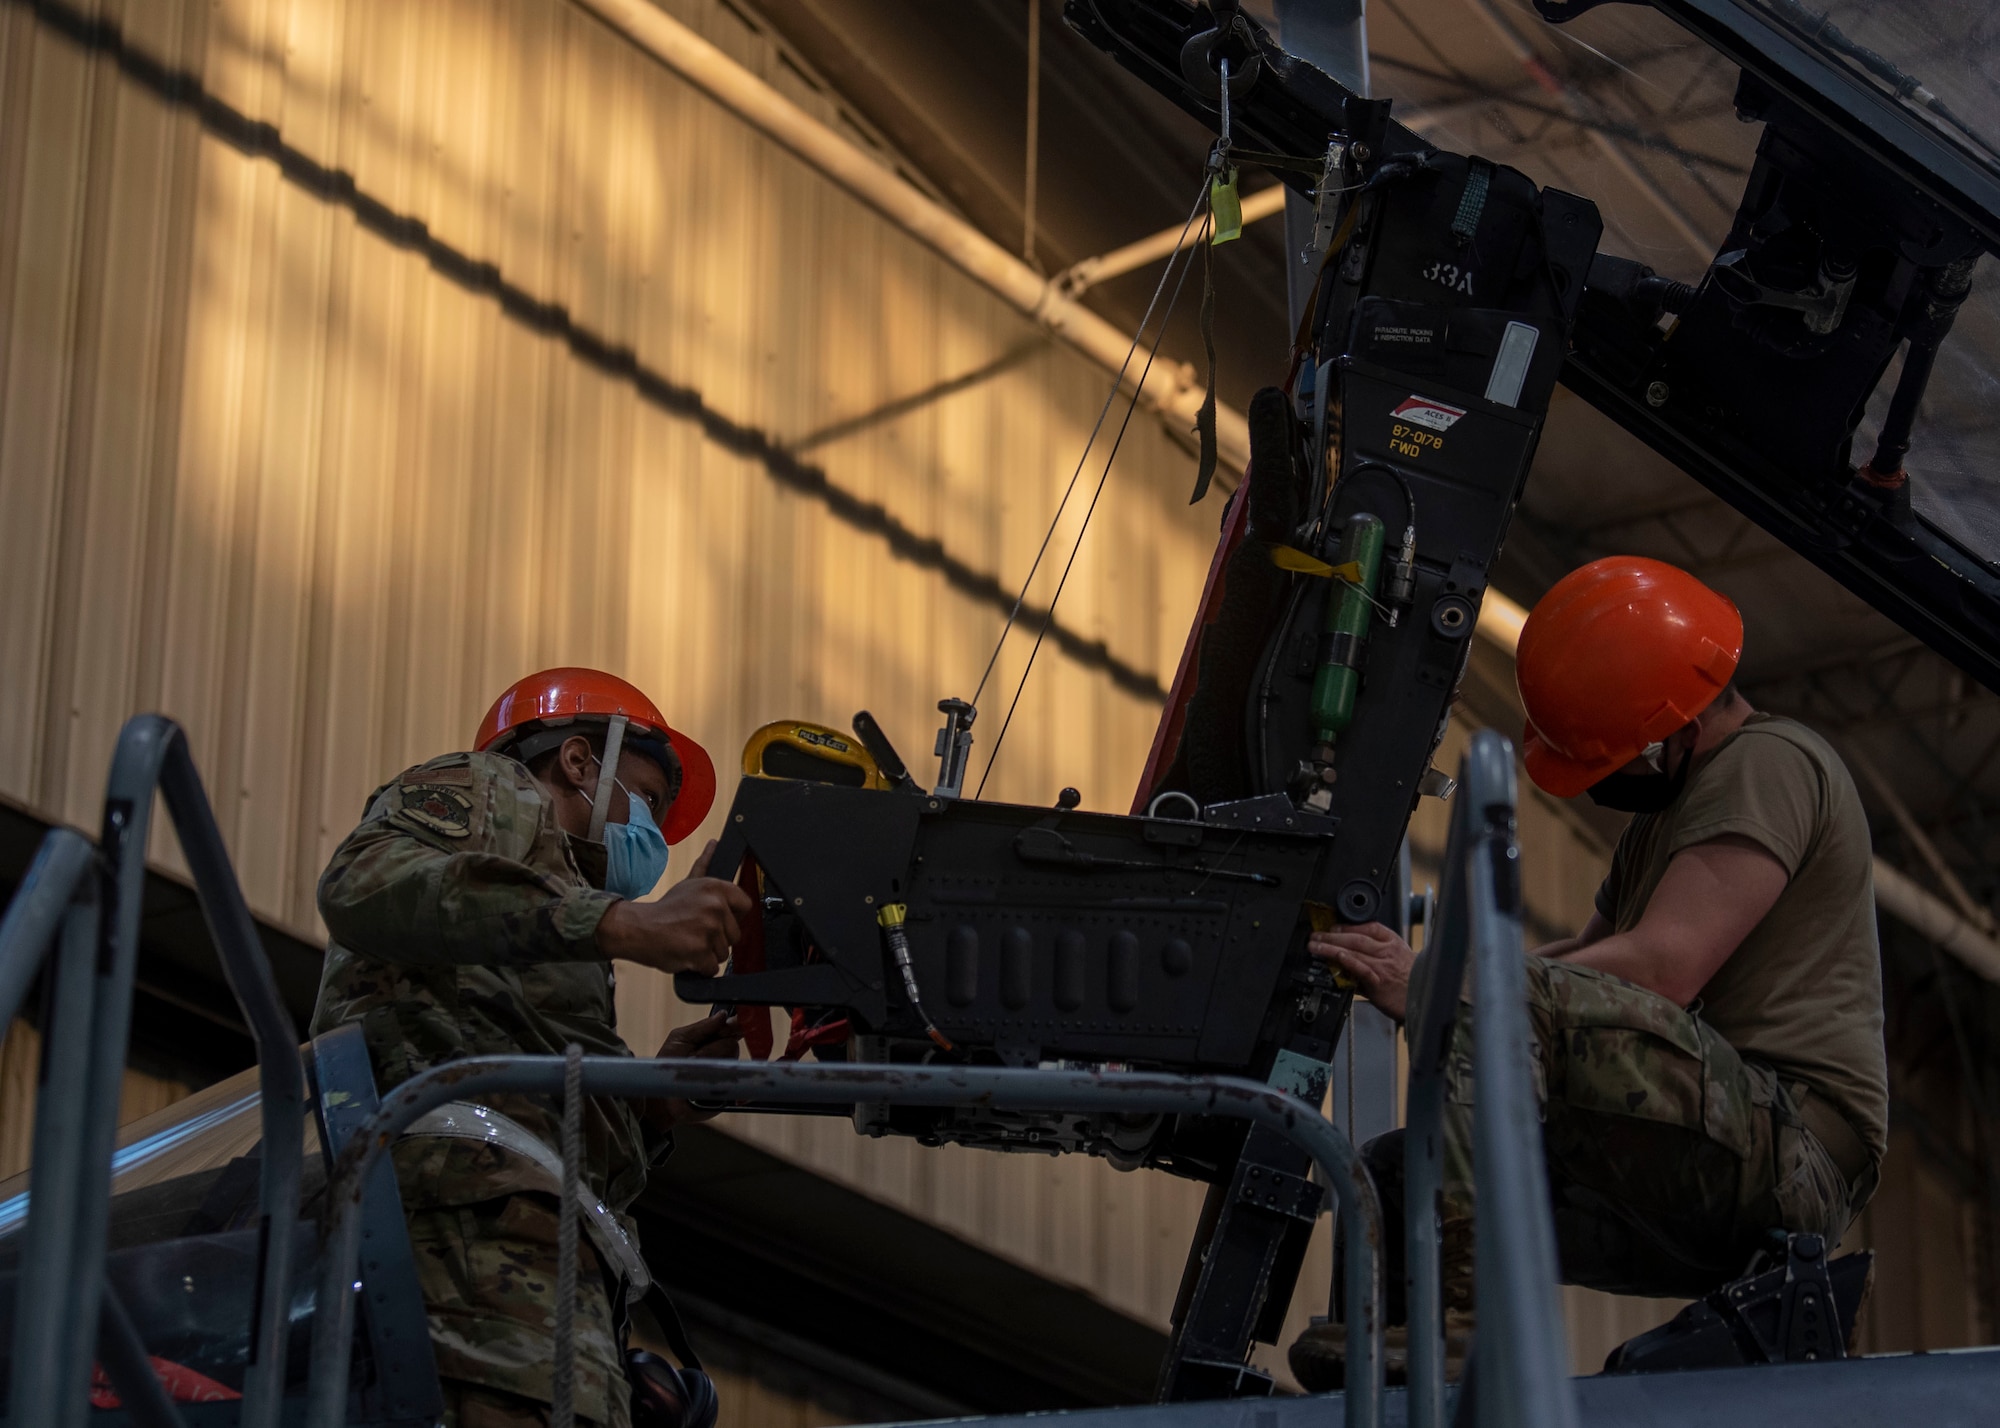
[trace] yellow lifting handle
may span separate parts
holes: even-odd
[[[1332,908],[1324,904],[1308,901],[1303,905],[1313,932],[1329,932],[1335,930],[1340,924]],[[1361,984],[1343,969],[1330,968],[1336,988],[1344,992],[1357,992]]]

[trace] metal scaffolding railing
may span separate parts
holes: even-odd
[[[848,1104],[864,1101],[939,1107],[975,1103],[995,1109],[1234,1116],[1282,1134],[1310,1155],[1338,1198],[1345,1235],[1347,1303],[1364,1306],[1364,1313],[1348,1316],[1347,1345],[1352,1372],[1344,1410],[1347,1428],[1377,1428],[1382,1418],[1382,1216],[1373,1183],[1350,1142],[1313,1107],[1273,1088],[1247,1079],[997,1068],[719,1062],[591,1057],[582,1061],[582,1092],[640,1099],[683,1097],[712,1102]],[[398,1086],[342,1148],[329,1181],[326,1251],[314,1328],[308,1428],[339,1428],[345,1406],[353,1319],[353,1278],[361,1212],[360,1186],[397,1135],[417,1118],[449,1101],[503,1092],[555,1095],[564,1087],[565,1059],[554,1057],[478,1057],[434,1068]]]
[[[148,1425],[179,1424],[180,1417],[158,1382],[122,1306],[105,1281],[112,1155],[126,1058],[154,795],[163,795],[226,976],[253,1035],[259,1059],[262,1129],[267,1147],[298,1147],[303,1137],[304,1078],[290,1022],[180,727],[161,715],[128,720],[118,739],[108,782],[100,847],[68,828],[50,831],[0,925],[0,1027],[10,1024],[38,970],[53,967],[43,1072],[37,1098],[29,1209],[16,1302],[9,1423],[44,1428],[80,1428],[88,1413],[93,1351],[101,1343],[105,1370],[136,1420]],[[301,1167],[297,1152],[264,1155],[260,1172],[260,1269],[240,1419],[243,1428],[275,1425],[285,1377],[289,1296]]]
[[[1475,1272],[1478,1337],[1472,1421],[1486,1428],[1574,1428],[1576,1412],[1565,1352],[1552,1221],[1541,1132],[1531,1077],[1516,816],[1516,777],[1512,746],[1496,732],[1476,733],[1461,765],[1435,928],[1427,938],[1420,994],[1410,1007],[1405,1189],[1406,1300],[1409,1318],[1409,1423],[1412,1428],[1441,1428],[1446,1418],[1438,1208],[1443,1186],[1446,1071],[1468,958],[1473,970],[1474,1074],[1479,1091],[1474,1116],[1474,1185],[1478,1218]]]

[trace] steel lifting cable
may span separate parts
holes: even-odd
[[[998,638],[970,703],[976,708],[1008,638],[1021,613],[1026,596],[1055,535],[1067,506],[1121,387],[1177,261],[1184,249],[1187,235],[1201,213],[1208,189],[1208,176],[1205,171],[1201,187],[1181,229],[1181,244],[1170,256],[1103,403],[1028,572]],[[1130,400],[1135,404],[1145,381],[1143,372]],[[1167,313],[1162,315],[1160,331],[1164,331]],[[1159,337],[1156,333],[1153,351],[1157,351]],[[1150,370],[1152,356],[1149,352],[1146,370]]]
[[[1087,532],[1091,520],[1137,406],[1137,396],[1158,353],[1168,318],[1174,309],[1194,261],[1191,247],[1187,252],[1187,260],[1180,265],[1180,273],[1148,354],[1136,387],[1120,425],[1031,650],[974,796],[980,797],[994,767],[1022,695]],[[1161,280],[1162,288],[1180,255],[1175,254]],[[1206,241],[1206,223],[1192,246],[1200,246]],[[1204,196],[1209,177],[1204,173]]]

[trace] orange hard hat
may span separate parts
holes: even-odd
[[[629,682],[605,672],[581,667],[561,667],[542,671],[517,681],[501,694],[482,720],[474,742],[477,751],[508,752],[526,760],[559,743],[574,721],[603,722],[622,716],[628,723],[623,747],[648,754],[660,763],[677,790],[660,828],[667,844],[680,843],[701,824],[713,803],[717,783],[713,763],[705,749],[689,736],[670,727],[651,700]]]
[[[1741,656],[1744,624],[1734,603],[1667,562],[1617,555],[1589,563],[1559,580],[1533,608],[1522,629],[1517,652],[1517,684],[1528,718],[1523,751],[1527,771],[1536,785],[1557,797],[1574,797],[1695,719],[1731,681]]]

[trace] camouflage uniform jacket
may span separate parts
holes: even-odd
[[[601,890],[604,848],[562,832],[551,800],[519,762],[501,755],[458,752],[407,770],[371,796],[364,820],[337,849],[318,885],[318,908],[331,935],[313,1022],[314,1034],[351,1021],[362,1025],[382,1093],[422,1070],[463,1057],[502,1053],[558,1055],[573,1041],[591,1055],[630,1055],[615,1026],[613,969],[596,948],[595,929],[614,896]],[[548,1177],[522,1159],[482,1145],[418,1137],[399,1146],[396,1159],[407,1208],[473,1204],[522,1190],[546,1189]],[[586,1177],[599,1198],[620,1212],[638,1195],[665,1136],[649,1136],[630,1101],[593,1099],[585,1120]],[[560,1146],[559,1118],[542,1098],[506,1096],[489,1101],[555,1150]]]

